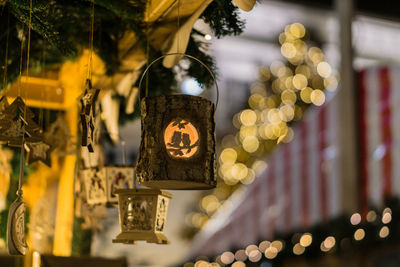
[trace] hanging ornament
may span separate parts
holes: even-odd
[[[55,149],[60,149],[65,150],[67,147],[69,143],[72,136],[70,134],[70,130],[67,123],[66,122],[62,117],[61,115],[58,115],[57,119],[50,125],[48,130],[44,134],[44,138],[47,144],[51,146]]]
[[[215,187],[216,183],[215,170],[215,118],[214,118],[216,107],[212,102],[199,96],[177,95],[144,97],[141,101],[142,136],[139,159],[137,167],[137,174],[141,184],[152,188],[167,189],[209,189]],[[205,64],[194,57],[179,53],[175,53],[195,60],[207,69],[214,79],[213,73]],[[156,62],[170,54],[158,58],[149,65],[143,74],[139,83],[139,87],[148,69]],[[218,88],[216,83],[217,91],[217,104],[218,102]]]
[[[23,194],[22,187],[23,176],[24,162],[24,149],[22,145],[21,149],[20,168],[19,182],[18,185],[17,198],[10,206],[8,215],[7,234],[7,239],[8,251],[10,255],[24,255],[28,252],[28,247],[26,243],[25,232],[25,219],[26,205],[23,201],[22,194]]]
[[[86,200],[88,204],[92,205],[99,204],[107,202],[106,180],[105,171],[103,170],[98,171],[97,168],[91,168],[85,169],[80,171],[82,179],[83,180],[86,193]]]
[[[147,241],[148,243],[167,244],[169,243],[163,232],[164,231],[169,200],[173,196],[169,193],[164,191],[152,189],[119,189],[114,192],[118,196],[119,214],[119,218],[121,233],[111,242],[116,243],[133,244],[137,241]]]
[[[90,79],[87,79],[86,83],[86,87],[84,93],[80,98],[81,106],[81,112],[80,116],[82,127],[82,146],[87,147],[90,152],[94,152],[94,145],[98,138],[98,133],[95,120],[96,120],[97,102],[96,103],[100,90],[98,89],[93,89],[92,84]]]
[[[8,142],[8,146],[21,146],[23,142],[30,143],[39,142],[42,140],[42,136],[40,127],[33,121],[34,114],[25,104],[21,97],[17,97],[12,104],[5,108],[3,112],[2,111],[3,116],[0,122],[0,140]]]
[[[133,187],[134,167],[128,166],[106,166],[102,168],[105,173],[107,185],[106,186],[107,199],[107,203],[112,204],[118,204],[118,199],[114,192],[117,189],[129,189]]]
[[[2,96],[0,99],[0,118],[4,117],[3,116],[3,112],[9,105],[8,101],[6,96]]]
[[[51,167],[51,159],[50,155],[54,148],[49,144],[45,141],[41,141],[37,143],[29,143],[25,144],[25,149],[27,150],[28,154],[28,164],[31,164],[35,162],[40,161],[49,167]]]

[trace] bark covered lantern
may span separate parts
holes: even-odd
[[[215,137],[215,114],[216,106],[211,101],[199,96],[179,95],[169,95],[165,96],[145,97],[141,100],[141,111],[142,133],[139,160],[137,166],[137,175],[141,184],[152,188],[169,189],[208,189],[216,186]],[[192,56],[184,55],[199,62],[214,76],[206,65]],[[144,72],[141,81],[149,67],[165,55],[152,62]]]
[[[121,233],[111,242],[116,243],[133,244],[137,241],[147,241],[148,243],[167,244],[169,243],[168,239],[163,234],[165,226],[169,200],[173,196],[169,193],[164,191],[152,189],[118,189],[114,192],[118,197],[119,213],[119,217]]]

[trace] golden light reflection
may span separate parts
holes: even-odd
[[[277,256],[278,252],[278,250],[274,247],[270,246],[272,247],[267,248],[264,254],[265,254],[265,257],[269,259],[273,259]]]
[[[379,237],[381,238],[385,238],[389,235],[390,231],[388,227],[386,226],[384,226],[380,229],[379,233]]]
[[[311,91],[311,97],[310,95],[311,101],[314,105],[319,106],[323,105],[325,101],[325,96],[324,92],[318,89]]]
[[[293,253],[296,255],[300,255],[304,253],[305,252],[305,248],[298,243],[293,247]]]
[[[232,263],[235,259],[235,257],[233,253],[229,251],[227,251],[222,254],[220,259],[222,263],[227,265]]]
[[[304,233],[301,237],[299,242],[301,246],[306,247],[310,246],[312,242],[312,235],[309,233]]]
[[[357,229],[354,234],[354,238],[356,241],[360,241],[360,240],[364,239],[365,235],[365,231],[364,230],[360,228],[361,229]]]

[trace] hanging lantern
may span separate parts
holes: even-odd
[[[87,203],[92,205],[101,203],[116,204],[118,201],[117,196],[113,192],[117,189],[128,189],[133,187],[134,167],[128,166],[104,166],[98,172],[96,168],[86,169],[81,171],[85,186],[87,201]]]
[[[216,186],[215,170],[216,166],[215,157],[215,114],[216,106],[211,101],[198,96],[178,95],[144,97],[141,101],[141,111],[142,133],[139,160],[137,166],[137,173],[140,184],[153,188],[166,189],[210,189]],[[195,60],[204,66],[209,72],[215,81],[213,73],[204,63],[189,55],[178,53],[174,53],[160,57],[151,63],[144,72],[139,83],[139,88],[146,73],[153,64],[166,56],[179,54]],[[218,102],[218,88],[216,83],[217,90],[217,104]]]
[[[133,244],[137,241],[147,241],[148,243],[167,244],[169,243],[168,239],[164,236],[163,232],[165,227],[167,213],[168,203],[172,196],[170,193],[164,191],[153,189],[118,189],[114,192],[118,196],[119,214],[119,218],[121,233],[111,242],[116,243]]]

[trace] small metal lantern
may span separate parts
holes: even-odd
[[[167,96],[144,97],[141,101],[141,111],[142,133],[139,160],[137,166],[137,173],[140,184],[153,188],[166,189],[208,189],[216,187],[215,136],[215,115],[216,105],[210,101],[199,96],[179,95],[169,95]],[[150,64],[144,72],[139,83],[139,91],[145,74],[152,65],[164,57],[171,55],[181,55],[195,60],[206,68],[215,80],[213,73],[205,64],[196,58],[182,53],[173,53],[159,57]],[[218,102],[218,86],[215,82],[217,90],[217,104]]]
[[[153,189],[117,189],[114,193],[118,195],[119,213],[119,218],[121,233],[111,242],[116,243],[135,244],[135,241],[143,240],[149,243],[168,244],[169,242],[163,233],[166,220],[169,199],[172,199],[172,194],[164,191]]]
[[[99,172],[96,168],[86,169],[81,171],[82,175],[85,185],[87,200],[88,204],[98,204],[102,203],[115,204],[118,202],[117,196],[113,193],[117,189],[128,189],[133,187],[134,167],[128,166],[104,166]]]

